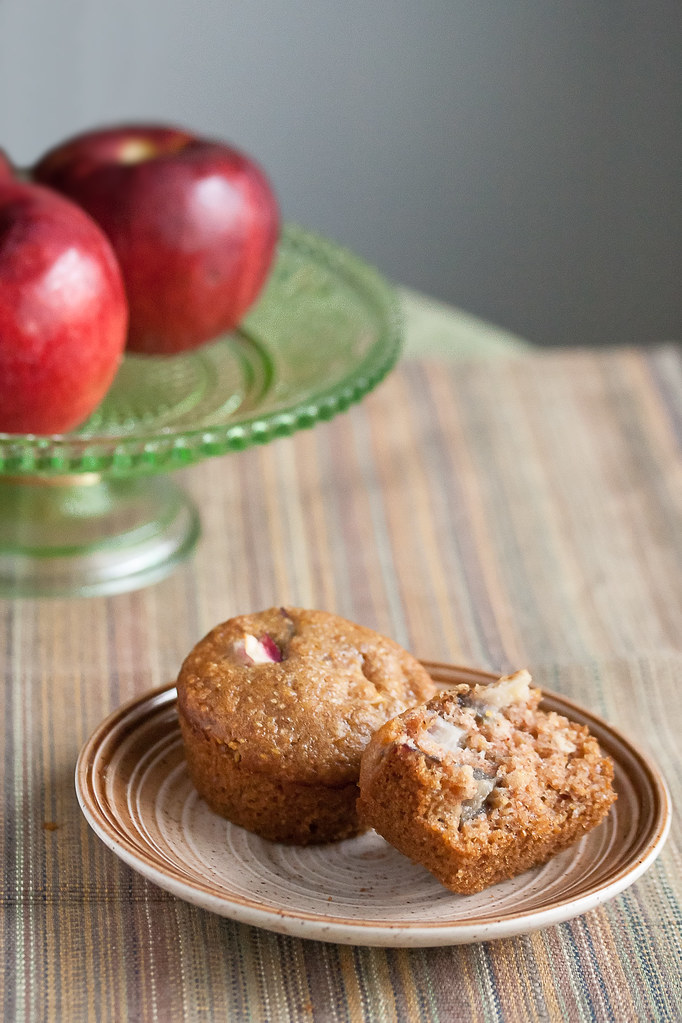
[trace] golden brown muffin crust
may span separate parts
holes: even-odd
[[[362,830],[356,811],[360,757],[371,735],[385,720],[435,693],[435,686],[423,666],[394,642],[366,628],[325,612],[281,607],[254,614],[238,616],[214,628],[187,656],[178,677],[178,711],[189,773],[197,789],[214,811],[268,839],[302,844],[339,840]]]
[[[357,780],[360,755],[371,735],[384,721],[434,692],[434,684],[423,666],[394,642],[360,625],[321,611],[277,607],[260,613],[239,616],[219,625],[195,646],[183,663],[178,680],[179,710],[184,719],[222,744],[237,744],[243,766],[252,770],[276,770],[282,778],[339,784]],[[282,656],[281,662],[245,664],[239,651],[246,635],[272,638]]]

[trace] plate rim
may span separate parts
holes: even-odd
[[[116,828],[92,806],[87,794],[97,755],[112,731],[129,718],[128,735],[150,714],[168,711],[178,698],[174,682],[145,691],[122,704],[101,721],[79,751],[75,772],[75,789],[80,808],[91,829],[109,849],[135,871],[174,896],[235,921],[294,936],[346,944],[403,947],[450,945],[523,934],[569,920],[614,898],[640,878],[658,857],[667,839],[672,821],[672,800],[666,781],[653,759],[613,725],[574,700],[540,686],[544,700],[557,704],[559,711],[595,726],[610,739],[603,745],[627,751],[645,777],[655,798],[648,829],[612,878],[590,886],[578,897],[562,899],[547,907],[515,912],[512,908],[497,916],[461,921],[355,920],[288,908],[240,896],[228,897],[208,890],[198,874],[195,879],[187,879],[171,866],[163,868],[144,859],[124,829]],[[438,679],[438,675],[459,675],[489,683],[500,676],[485,669],[422,659],[424,666]]]

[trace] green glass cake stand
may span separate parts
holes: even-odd
[[[333,417],[369,392],[394,365],[400,350],[401,330],[396,297],[382,277],[350,252],[290,224],[282,232],[277,258],[265,292],[239,329],[192,353],[171,357],[127,356],[105,401],[77,432],[46,437],[0,434],[0,594],[4,596],[40,596],[111,594],[141,587],[161,579],[193,549],[199,533],[199,514],[187,494],[168,477],[172,470],[287,435]]]

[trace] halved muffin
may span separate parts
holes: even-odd
[[[616,797],[612,787],[613,765],[586,728],[556,713],[540,710],[541,691],[530,686],[530,674],[525,669],[489,685],[459,685],[388,721],[375,734],[361,758],[359,814],[362,820],[414,861],[421,863],[452,891],[472,894],[545,861],[576,841],[604,818]]]

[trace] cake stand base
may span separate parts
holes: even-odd
[[[193,548],[199,534],[198,512],[183,491],[163,475],[136,479],[103,479],[99,475],[86,473],[69,477],[19,479],[15,478],[0,480],[0,597],[87,596],[120,593],[145,586],[164,578]]]

